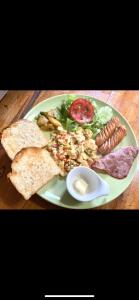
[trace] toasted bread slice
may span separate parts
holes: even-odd
[[[2,135],[1,142],[4,148],[11,160],[13,160],[16,154],[22,149],[28,147],[44,147],[47,143],[47,139],[42,132],[36,123],[28,120],[23,119],[14,123],[3,131]]]
[[[47,182],[60,173],[60,169],[59,168],[51,157],[48,151],[43,148],[44,149],[33,147],[29,148],[26,148],[21,150],[16,156],[13,161],[11,166],[12,170],[12,172],[8,174],[8,179],[9,177],[12,183],[18,191],[18,192],[22,194],[25,199],[27,200],[34,194],[42,187],[47,184]]]

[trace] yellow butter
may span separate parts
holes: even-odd
[[[74,185],[75,189],[81,194],[84,195],[86,192],[88,187],[88,183],[84,180],[81,178],[76,180],[75,179]]]

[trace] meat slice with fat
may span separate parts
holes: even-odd
[[[134,160],[137,156],[139,152],[139,147],[131,146],[127,146],[109,154],[108,154],[102,158],[91,165],[91,167],[92,169],[108,173],[111,176],[116,178],[121,179],[127,176]]]

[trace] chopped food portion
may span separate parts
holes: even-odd
[[[101,154],[105,155],[111,152],[122,140],[125,136],[127,131],[125,127],[121,125],[120,125],[115,131],[113,135],[101,145],[98,149],[98,150]]]
[[[61,175],[65,176],[72,168],[80,165],[83,166],[88,166],[89,168],[90,163],[100,158],[100,155],[97,154],[97,146],[92,138],[92,134],[91,130],[79,127],[79,129],[75,132],[68,132],[65,130],[58,129],[53,132],[52,132],[50,140],[45,148],[49,151],[56,162],[61,169]]]
[[[1,142],[6,152],[12,161],[11,167],[11,171],[8,175],[8,177],[19,193],[27,200],[44,186],[57,175],[66,176],[74,167],[83,166],[105,173],[115,178],[120,179],[125,178],[128,174],[133,163],[139,152],[139,147],[129,146],[120,149],[114,152],[111,152],[122,140],[127,134],[127,129],[120,122],[118,117],[114,116],[113,109],[107,105],[102,105],[102,101],[96,101],[92,97],[86,96],[80,98],[76,95],[65,95],[62,103],[58,101],[57,103],[61,103],[61,106],[49,111],[40,112],[33,122],[28,120],[23,119],[13,123],[7,128],[3,130],[2,135]],[[89,182],[80,177],[76,177],[73,183],[75,190],[82,195],[87,193]],[[49,141],[42,131],[51,131]],[[125,144],[129,141],[125,139]]]
[[[43,130],[49,130],[54,129],[54,126],[48,122],[48,120],[44,115],[40,115],[37,120],[37,125]]]
[[[37,120],[37,125],[43,130],[53,130],[59,126],[61,127],[61,123],[56,119],[56,112],[54,115],[55,110],[51,110],[48,112],[42,112],[38,115]]]
[[[101,107],[97,105],[95,100],[92,101],[92,97],[82,98],[78,98],[74,95],[67,95],[66,99],[63,102],[61,106],[51,110],[47,112],[40,112],[37,118],[37,123],[39,127],[43,130],[53,130],[58,127],[62,127],[69,132],[74,132],[81,127],[84,129],[90,129],[93,134],[93,138],[97,137],[96,136],[113,117],[113,111],[109,106],[105,105]],[[45,118],[41,118],[42,114]]]
[[[45,112],[41,112],[42,115],[43,113],[46,117],[50,117],[57,118],[57,109],[56,108],[54,109],[49,110],[51,111]]]
[[[77,98],[70,106],[69,109],[69,113],[70,117],[78,123],[82,124],[87,123],[88,123],[93,119],[94,113],[94,108],[92,103],[86,99],[81,98]]]
[[[91,167],[92,169],[108,173],[111,176],[116,178],[121,179],[127,176],[135,158],[136,158],[139,152],[139,147],[130,146],[126,146],[128,147],[122,148],[105,156],[91,165]]]
[[[61,175],[64,176],[73,168],[79,166],[83,166],[90,167],[99,161],[98,165],[103,172],[103,161],[99,160],[102,156],[106,156],[120,143],[127,133],[127,129],[121,124],[119,119],[117,116],[113,116],[113,109],[107,105],[102,106],[89,96],[84,98],[77,98],[72,95],[67,95],[60,108],[40,113],[40,120],[38,116],[38,125],[42,127],[42,122],[46,123],[43,127],[52,130],[51,138],[46,148],[51,154],[54,159],[61,170]],[[46,120],[42,118],[42,116],[46,118]]]
[[[79,178],[74,181],[74,186],[77,191],[82,195],[84,195],[86,192],[88,187],[88,183],[83,179],[81,178]]]

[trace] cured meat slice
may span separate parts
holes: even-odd
[[[127,146],[109,154],[92,164],[91,167],[92,169],[108,173],[111,176],[116,178],[121,179],[127,176],[134,160],[137,156],[139,152],[139,147],[129,146]]]

